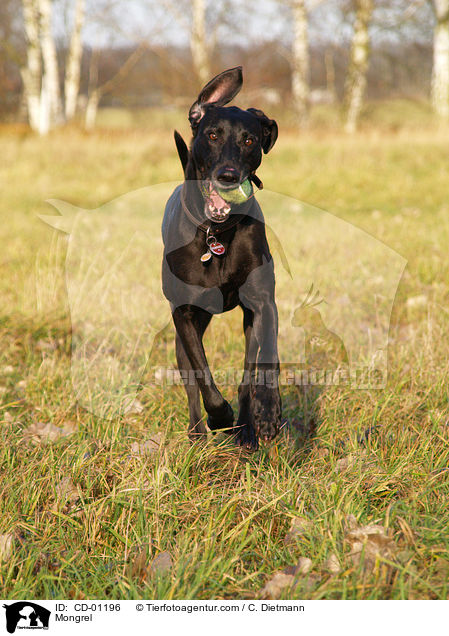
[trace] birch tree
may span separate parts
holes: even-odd
[[[369,27],[370,21],[372,17],[374,6],[374,0],[356,0],[356,11],[353,35],[350,54],[350,59],[345,91],[346,116],[345,127],[345,131],[353,134],[356,130],[363,102],[366,86],[366,76],[368,68],[370,48]]]
[[[222,0],[212,6],[212,10],[213,15],[207,13],[207,0],[190,0],[191,10],[190,44],[193,66],[199,86],[204,86],[211,78],[211,55],[217,43],[218,31],[220,27],[229,26],[235,18],[232,9],[230,0]]]
[[[42,94],[43,105],[41,114],[47,111],[49,119],[48,126],[51,127],[62,122],[63,118],[57,56],[55,43],[52,31],[52,0],[38,0],[40,16],[40,38],[44,73],[43,73],[41,90]]]
[[[79,89],[82,52],[82,45],[81,34],[84,21],[85,11],[85,0],[76,0],[74,11],[74,20],[71,38],[66,63],[64,92],[65,94],[65,114],[66,120],[72,119],[75,115]]]
[[[206,0],[192,0],[192,25],[190,43],[193,64],[196,75],[200,85],[202,86],[210,80],[210,63],[209,48],[206,33]]]
[[[79,81],[82,50],[81,37],[81,32],[84,20],[85,0],[76,0],[74,25],[67,59],[65,85],[66,102],[65,107],[65,117],[62,102],[56,46],[52,30],[53,12],[53,0],[22,0],[23,19],[26,38],[27,52],[26,66],[21,70],[28,113],[28,117],[31,128],[41,134],[46,134],[52,127],[74,116],[79,88]]]
[[[441,117],[445,119],[449,119],[449,0],[433,0],[433,6],[436,22],[434,30],[433,69],[432,73],[431,94],[432,105],[435,112]]]
[[[26,66],[21,71],[25,92],[29,122],[32,129],[38,132],[40,124],[41,77],[42,68],[41,61],[41,49],[39,35],[39,13],[36,0],[22,0],[23,8],[23,15],[27,49],[27,57]]]
[[[299,125],[303,127],[307,124],[310,92],[309,75],[309,70],[310,64],[309,59],[308,18],[305,0],[294,0],[291,6],[293,21],[293,39],[291,65],[292,75],[292,92],[294,108]]]
[[[230,0],[223,0],[213,3],[206,0],[160,0],[160,4],[176,22],[182,31],[188,33],[190,50],[193,69],[198,87],[202,86],[210,80],[212,75],[211,66],[211,57],[216,46],[219,32],[229,28],[235,31],[236,13],[239,8],[245,11],[244,19],[247,19],[247,9],[242,5],[237,5]]]

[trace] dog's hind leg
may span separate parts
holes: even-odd
[[[176,356],[179,370],[184,378],[184,387],[188,398],[189,418],[188,434],[191,441],[196,441],[207,434],[206,427],[202,420],[200,397],[200,393],[198,385],[195,379],[191,365],[178,334],[176,334]]]

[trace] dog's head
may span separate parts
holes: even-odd
[[[262,111],[254,109],[243,110],[236,107],[225,107],[240,91],[243,80],[241,67],[237,67],[219,74],[204,87],[188,113],[193,135],[193,140],[191,150],[193,159],[198,172],[197,176],[204,180],[210,180],[212,184],[224,190],[234,188],[241,183],[258,168],[261,162],[262,152],[267,153],[273,146],[277,138],[278,130],[276,122],[268,118]]]
[[[278,129],[276,122],[268,117],[260,110],[252,108],[245,110],[235,107],[225,107],[240,91],[243,80],[241,67],[236,67],[219,74],[204,87],[190,109],[189,116],[193,137],[189,155],[180,135],[175,132],[175,137],[180,157],[185,169],[190,159],[191,170],[189,178],[194,178],[203,182],[213,192],[218,191],[222,194],[234,190],[246,182],[250,176],[260,165],[263,153],[269,152],[277,139]]]

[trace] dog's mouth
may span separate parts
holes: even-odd
[[[232,205],[239,205],[247,201],[253,194],[253,187],[249,178],[248,178],[234,188],[222,188],[212,183],[211,181],[203,182],[202,189],[205,202],[205,214],[211,220],[218,223],[224,222],[228,218]]]

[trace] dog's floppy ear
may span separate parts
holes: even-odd
[[[183,168],[184,174],[186,173],[186,168],[188,163],[189,157],[189,151],[187,145],[182,137],[179,132],[175,130],[174,135],[175,142],[179,157]]]
[[[260,121],[262,128],[263,137],[262,142],[262,148],[265,154],[269,152],[274,145],[277,139],[278,135],[278,127],[276,121],[272,119],[270,119],[260,110],[252,108],[249,108],[248,111],[257,117]]]
[[[237,95],[241,88],[243,82],[242,67],[238,66],[227,70],[221,73],[215,77],[203,88],[198,97],[190,109],[189,114],[189,119],[192,127],[196,127],[204,115],[205,110],[205,106],[212,104],[223,106],[229,102]]]

